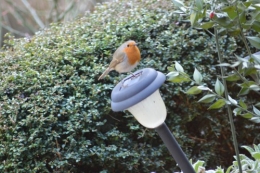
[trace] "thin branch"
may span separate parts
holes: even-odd
[[[21,32],[12,28],[12,27],[5,25],[1,25],[0,23],[0,27],[2,27],[11,32],[12,33],[25,37],[27,34]]]
[[[232,111],[230,105],[227,105],[229,121],[231,127],[231,131],[234,145],[236,155],[239,169],[239,172],[242,173],[241,161],[240,160],[238,146],[236,135],[236,132],[233,118],[232,113]],[[219,43],[218,32],[216,27],[214,27],[214,31],[216,43],[220,64],[223,63],[223,58],[220,51],[221,51],[219,45],[220,45]],[[225,93],[225,97],[227,101],[228,99],[228,91],[226,81],[222,76],[222,80],[224,87]],[[224,68],[221,65],[220,70],[221,68],[221,75],[224,76],[225,76]]]
[[[62,20],[65,16],[66,14],[72,10],[75,5],[75,2],[72,1],[69,6],[65,9],[65,11],[58,16],[58,21]]]
[[[25,6],[29,11],[33,17],[36,22],[40,27],[41,28],[43,29],[45,26],[44,24],[38,16],[35,10],[31,6],[27,0],[21,0]]]
[[[30,29],[31,32],[35,32],[36,30],[36,28],[27,22],[29,21],[23,16],[22,15],[23,12],[24,14],[29,11],[25,11],[19,7],[11,0],[6,0],[6,1],[10,6],[14,8],[11,13],[17,21],[18,23],[22,23],[24,25],[21,25],[29,29]],[[9,25],[11,26],[10,23]]]

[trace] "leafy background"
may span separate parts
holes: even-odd
[[[142,56],[142,61],[138,69],[149,67],[167,74],[169,68],[176,60],[186,69],[188,74],[193,74],[194,66],[198,69],[206,80],[209,86],[214,85],[219,69],[213,65],[218,63],[217,54],[214,39],[206,31],[191,28],[188,22],[183,21],[178,14],[174,13],[174,7],[171,1],[122,1],[107,3],[97,6],[94,12],[72,22],[63,24],[54,22],[51,27],[43,30],[30,39],[16,39],[10,35],[6,36],[5,44],[0,53],[1,60],[0,87],[1,112],[0,117],[0,159],[2,163],[0,167],[1,172],[146,172],[150,171],[165,172],[170,172],[178,170],[174,161],[156,133],[143,127],[127,112],[112,112],[110,106],[110,93],[121,77],[115,72],[111,72],[109,76],[101,81],[96,80],[111,60],[111,55],[122,42],[131,39],[138,41]],[[207,110],[208,105],[201,104],[196,101],[203,95],[193,96],[188,96],[184,93],[192,84],[175,84],[166,82],[160,89],[167,108],[167,116],[166,123],[189,158],[195,160],[205,160],[208,168],[215,168],[217,164],[226,167],[232,163],[234,152],[226,110],[211,111]],[[244,145],[259,143],[259,124],[253,124],[247,120],[240,117],[234,117],[239,144]],[[226,62],[235,60],[234,53],[245,55],[245,50],[241,42],[224,34],[220,39]],[[229,88],[237,94],[238,87],[230,82]],[[253,94],[244,97],[250,101],[259,98]]]

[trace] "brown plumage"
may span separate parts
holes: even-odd
[[[113,55],[113,58],[109,65],[109,66],[98,79],[99,80],[104,78],[110,71],[115,70],[120,73],[130,72],[131,71],[137,66],[140,61],[141,58],[140,51],[135,41],[134,41],[131,40],[124,43],[117,49]]]

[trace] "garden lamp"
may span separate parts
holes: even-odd
[[[146,68],[137,71],[125,78],[115,86],[112,92],[111,97],[111,106],[113,111],[119,111],[128,110],[135,118],[140,124],[147,128],[154,129],[156,130],[178,165],[184,173],[195,173],[195,171],[172,134],[165,123],[166,115],[167,114],[165,105],[161,97],[158,89],[164,82],[166,78],[165,75],[151,68]]]

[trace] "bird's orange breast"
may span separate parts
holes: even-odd
[[[125,52],[128,58],[128,61],[130,65],[136,64],[135,63],[140,61],[141,58],[140,51],[137,46],[132,46],[130,47],[125,48],[124,52]]]

